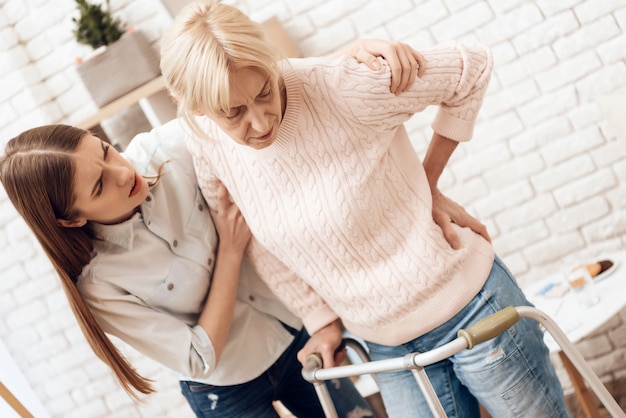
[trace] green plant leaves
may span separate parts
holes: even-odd
[[[107,9],[104,10],[102,4],[91,4],[84,0],[75,0],[80,14],[80,18],[71,18],[77,24],[74,33],[77,42],[88,45],[95,49],[101,46],[105,46],[115,42],[125,33],[125,24],[118,18],[114,18],[110,12],[109,0],[106,0]]]

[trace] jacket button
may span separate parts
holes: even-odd
[[[199,204],[198,207],[199,211],[203,211],[204,209],[203,205],[201,204]]]
[[[174,286],[174,284],[170,283],[167,285],[167,289],[170,291],[173,290]]]
[[[254,295],[249,295],[249,299],[252,303],[253,301],[254,303],[255,299]]]
[[[178,246],[178,241],[176,240],[174,240],[172,244],[175,248],[176,247]]]
[[[151,196],[147,196],[145,200],[148,202],[151,202],[152,198],[151,200]]]
[[[213,265],[213,260],[214,259],[210,258],[208,260],[208,265],[211,266]]]

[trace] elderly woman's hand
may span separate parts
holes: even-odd
[[[355,41],[339,52],[353,57],[358,61],[367,65],[370,69],[375,70],[380,69],[380,64],[377,57],[382,57],[387,61],[391,70],[391,93],[398,94],[404,91],[414,82],[416,77],[421,77],[425,66],[425,61],[421,54],[407,44],[395,41],[389,41],[377,39],[365,39]]]
[[[343,329],[340,320],[337,319],[319,330],[313,334],[302,349],[298,352],[297,357],[303,366],[306,366],[307,358],[310,354],[319,354],[322,358],[324,368],[333,367],[340,364],[346,358],[346,348],[342,347],[343,335]]]
[[[456,250],[460,248],[460,243],[458,235],[452,225],[453,224],[463,227],[468,227],[476,233],[484,237],[487,241],[492,242],[486,227],[477,219],[470,215],[462,206],[445,196],[437,189],[432,189],[432,207],[433,219],[442,230],[444,236],[452,248]]]

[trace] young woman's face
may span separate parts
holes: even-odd
[[[233,70],[230,79],[230,114],[208,114],[207,116],[211,119],[225,132],[238,143],[257,149],[262,149],[272,144],[276,138],[282,117],[282,106],[281,93],[277,80],[273,80],[259,71],[248,68]]]
[[[139,176],[131,164],[118,153],[115,148],[92,135],[86,135],[81,141],[75,152],[75,168],[74,193],[76,197],[75,206],[81,219],[78,226],[82,226],[87,220],[105,224],[112,224],[121,222],[132,216],[136,209],[146,198],[149,188],[146,180]]]

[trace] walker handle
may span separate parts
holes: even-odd
[[[515,307],[510,306],[501,310],[482,319],[467,329],[460,329],[457,334],[460,337],[465,338],[468,344],[468,349],[472,348],[476,345],[480,343],[494,338],[512,326],[519,320],[519,315]]]
[[[323,361],[322,356],[318,353],[311,353],[313,354],[309,354],[306,358],[306,368],[309,369],[322,368],[323,366]]]
[[[311,353],[306,358],[306,363],[301,372],[303,378],[309,382],[313,383],[318,382],[314,376],[316,370],[320,369],[323,365],[323,361],[321,355],[318,353]]]
[[[312,369],[319,368],[323,368],[323,360],[321,354],[317,353],[311,353],[306,358],[306,363],[305,368]],[[335,354],[339,353],[340,351],[345,349],[347,342],[348,338],[343,338],[338,346],[335,350]],[[353,340],[357,344],[359,343]]]
[[[315,369],[323,368],[323,361],[322,357],[320,353],[311,353],[306,358],[306,363],[302,371],[308,373]],[[344,350],[349,339],[343,338],[338,346],[335,350],[335,354],[339,353],[342,350]],[[358,344],[358,342],[351,340],[355,342],[354,343]]]

